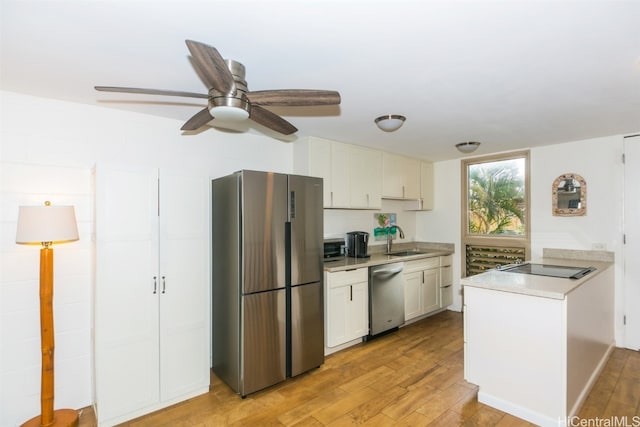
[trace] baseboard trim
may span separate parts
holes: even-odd
[[[478,402],[482,403],[517,417],[542,427],[557,427],[561,425],[564,420],[563,418],[552,418],[540,413],[505,400],[504,400],[483,392],[479,389],[478,396]]]

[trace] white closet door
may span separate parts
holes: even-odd
[[[118,169],[97,167],[96,172],[96,254],[95,325],[96,397],[99,420],[106,420],[158,402],[159,398],[158,359],[159,338],[158,327],[158,292],[154,293],[154,278],[158,270],[158,230],[157,169]]]
[[[640,254],[640,136],[626,137],[624,141],[625,163],[624,226],[626,242],[624,246],[624,284],[625,290],[624,295],[626,320],[625,337],[625,346],[635,350],[640,349],[640,262],[638,262]]]
[[[209,277],[209,191],[210,182],[205,174],[193,174],[160,170],[160,280],[160,330],[161,400],[169,400],[196,389],[209,386],[209,317],[208,313],[210,284]]]

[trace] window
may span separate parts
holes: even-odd
[[[464,266],[464,276],[470,276],[495,267],[528,259],[530,250],[529,189],[529,152],[525,151],[487,157],[462,160],[462,230]]]

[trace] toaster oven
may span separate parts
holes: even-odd
[[[345,242],[344,238],[331,238],[329,239],[324,239],[324,261],[331,261],[345,258]]]

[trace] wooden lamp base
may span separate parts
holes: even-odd
[[[40,258],[40,311],[41,333],[42,369],[41,378],[41,414],[22,424],[23,427],[77,427],[79,423],[78,411],[70,409],[62,409],[54,410],[54,341],[53,318],[53,250],[47,245],[41,249]]]
[[[45,425],[41,424],[41,415],[39,415],[22,424],[22,427],[50,427],[48,426],[57,427],[77,427],[79,422],[78,416],[78,412],[74,410],[68,409],[60,409],[54,411],[53,422]]]

